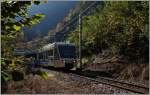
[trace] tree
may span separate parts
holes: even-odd
[[[83,31],[82,30],[83,38],[83,46],[84,46],[83,50],[86,55],[85,56],[101,53],[102,48],[103,49],[110,49],[114,55],[125,55],[129,60],[133,60],[140,59],[141,57],[148,62],[148,38],[149,40],[148,33],[148,18],[149,14],[148,12],[149,8],[148,1],[122,1],[110,2],[106,1],[103,7],[99,6],[96,8],[93,15],[83,17],[83,25],[82,23]],[[78,28],[77,26],[76,29],[70,34],[69,39],[73,42],[77,43],[78,34],[75,32]]]
[[[17,58],[13,56],[13,49],[14,47],[13,42],[14,40],[20,32],[21,28],[24,27],[29,27],[34,24],[39,23],[39,22],[44,16],[44,14],[38,14],[32,15],[30,18],[29,15],[27,13],[27,9],[30,7],[32,2],[30,1],[5,1],[1,3],[1,27],[2,25],[1,32],[1,37],[2,47],[1,51],[2,53],[1,62],[2,70],[1,68],[1,73],[2,83],[6,82],[7,80],[11,79],[11,75],[10,71],[12,71],[16,69],[21,69],[22,66],[25,66],[20,64],[20,63],[24,63],[24,58],[17,57]],[[39,1],[36,1],[35,4],[39,4]]]

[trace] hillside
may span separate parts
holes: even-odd
[[[141,61],[138,62],[140,63],[135,63],[127,60],[124,56],[112,56],[109,52],[108,54],[108,49],[107,51],[103,51],[103,53],[95,57],[91,63],[91,64],[86,63],[84,66],[85,66],[85,69],[84,70],[88,72],[92,73],[92,72],[99,76],[108,77],[115,79],[131,82],[131,83],[142,84],[146,86],[148,86],[149,78],[149,63],[144,62],[144,63]]]

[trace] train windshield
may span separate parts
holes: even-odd
[[[58,46],[59,52],[61,58],[75,58],[75,46],[69,46],[65,45],[67,46],[60,46],[62,45]]]

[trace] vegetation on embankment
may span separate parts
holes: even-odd
[[[101,5],[96,8],[92,15],[87,16],[83,16],[82,23],[82,51],[83,57],[85,57],[95,55],[102,53],[102,50],[106,50],[107,49],[111,50],[112,54],[115,55],[124,55],[126,59],[135,62],[135,61],[139,62],[140,58],[144,62],[148,62],[149,58],[148,56],[149,46],[148,26],[149,24],[148,20],[149,14],[149,6],[148,1],[124,1],[110,2],[106,1],[103,6]],[[70,32],[68,39],[69,40],[77,45],[79,41],[78,36],[78,26],[74,31]]]
[[[28,58],[15,56],[14,57],[13,52],[15,48],[16,39],[18,38],[18,35],[22,33],[21,30],[21,28],[26,27],[30,28],[33,24],[36,24],[40,22],[40,21],[44,16],[45,15],[40,13],[30,16],[28,15],[27,10],[31,5],[33,3],[38,5],[41,2],[37,1],[9,1],[3,0],[5,1],[1,2],[1,28],[1,43],[2,47],[1,48],[1,77],[2,89],[2,93],[5,91],[4,86],[6,86],[8,81],[13,80],[20,80],[24,79],[26,73],[24,72],[27,72],[27,65],[26,63],[30,60],[26,59]]]
[[[124,56],[119,56],[121,55],[117,56],[111,55],[111,51],[107,50],[104,51],[100,54],[95,57],[94,58],[94,62],[93,62],[90,64],[85,64],[84,67],[84,71],[92,76],[96,77],[100,76],[112,78],[121,80],[134,82],[136,83],[143,84],[147,86],[148,86],[149,78],[149,64],[147,63],[143,63],[142,61],[138,63],[134,62],[136,63],[131,62],[130,60],[126,60]]]
[[[109,68],[113,68],[114,70],[111,74],[112,77],[122,79],[136,81],[148,81],[149,79],[149,74],[148,76],[149,68],[149,35],[149,6],[148,1],[122,1],[110,2],[106,1],[103,5],[97,6],[97,8],[93,11],[92,15],[84,16],[82,18],[82,54],[84,63],[91,63],[86,67],[88,68],[92,67],[93,62],[97,63],[94,68],[100,69]],[[77,26],[75,30],[71,32],[70,33],[68,39],[69,40],[74,43],[78,46],[79,44],[79,37],[78,33],[79,27]],[[121,57],[119,56],[123,56],[123,60],[122,58],[121,61],[125,61],[124,63],[118,62],[114,62],[112,63],[110,59],[116,57]],[[110,51],[108,54],[102,51]],[[96,62],[95,60],[96,58],[100,59]],[[104,56],[99,56],[99,55],[103,55]]]

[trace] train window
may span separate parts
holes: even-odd
[[[58,46],[59,53],[61,58],[75,58],[75,46],[69,46],[67,45],[61,46],[62,45]]]
[[[55,55],[55,59],[58,59],[59,57],[59,53],[57,48],[56,47],[54,51],[55,51],[54,57]]]
[[[48,53],[49,56],[52,56],[53,54],[53,50],[49,50]]]

